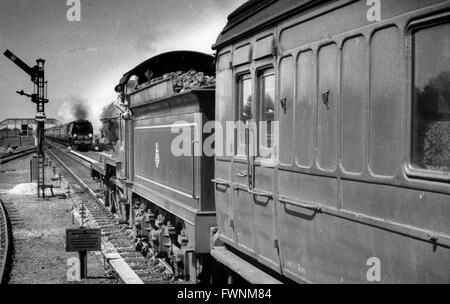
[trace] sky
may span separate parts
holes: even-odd
[[[0,0],[0,121],[7,118],[31,118],[35,116],[36,107],[26,97],[17,95],[16,91],[23,90],[28,93],[32,92],[33,86],[28,75],[21,70],[3,55],[4,50],[9,49],[30,66],[36,65],[36,59],[41,58],[46,60],[45,72],[48,83],[48,97],[50,101],[46,106],[47,117],[63,120],[69,120],[67,105],[70,100],[84,100],[89,106],[90,120],[97,120],[104,106],[115,99],[114,87],[118,82],[122,75],[146,59],[163,52],[175,50],[194,50],[212,54],[211,46],[226,23],[227,16],[247,0],[80,0],[80,21],[69,22],[66,15],[71,6],[67,4],[72,0]]]

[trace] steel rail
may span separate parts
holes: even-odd
[[[20,151],[15,153],[4,155],[3,154],[0,158],[0,164],[4,164],[13,160],[26,156],[35,152],[36,150],[36,148],[34,147],[32,148]]]
[[[0,246],[2,242],[4,248],[3,252],[3,256],[0,257],[0,285],[4,283],[4,277],[9,255],[10,239],[8,220],[7,216],[6,209],[4,206],[2,201],[0,199]]]
[[[144,282],[139,278],[139,274],[136,278],[136,274],[133,270],[131,274],[128,265],[122,258],[118,258],[117,254],[105,253],[102,250],[102,254],[108,263],[117,274],[120,280],[121,281],[126,284],[141,284]],[[104,203],[90,187],[72,170],[69,167],[61,158],[57,156],[54,152],[47,148],[47,153],[62,166],[65,171],[81,186],[83,192],[87,192],[94,200],[97,205],[106,213],[110,214],[110,211],[105,207]],[[67,153],[56,147],[54,147],[66,156],[70,158],[74,161],[78,162],[82,164],[86,161],[69,153]],[[160,259],[158,259],[161,264],[165,267],[167,271],[171,271],[168,267],[167,263]]]

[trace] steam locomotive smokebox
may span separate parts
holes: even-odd
[[[37,155],[33,155],[31,160],[30,161],[30,182],[34,182],[33,181],[38,179],[38,160]]]

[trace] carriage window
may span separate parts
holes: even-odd
[[[414,33],[414,91],[413,114],[412,163],[414,167],[422,169],[448,172],[450,168],[450,24],[442,24],[437,26],[422,29]]]
[[[263,150],[273,148],[273,136],[272,123],[274,120],[274,111],[275,89],[275,75],[273,69],[263,71],[259,76],[258,120],[259,123],[258,126],[260,133],[258,138],[259,146],[258,155],[262,157],[270,157],[270,152]],[[259,122],[266,122],[265,126]]]
[[[251,107],[252,95],[252,86],[251,79],[249,75],[245,75],[247,76],[242,77],[239,82],[239,89],[240,93],[239,100],[239,117],[241,121],[245,123],[248,120],[252,118],[252,111]]]
[[[247,75],[240,76],[237,81],[238,90],[238,94],[237,119],[245,124],[248,120],[252,119],[252,81],[250,75],[246,74]],[[237,154],[242,155],[246,153],[245,144],[245,130],[241,124],[238,128],[238,149]]]

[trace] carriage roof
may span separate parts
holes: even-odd
[[[302,11],[305,11],[330,1],[326,0],[250,0],[239,7],[229,15],[227,24],[218,37],[217,42],[213,45],[213,49],[217,49],[236,40],[271,26],[280,20],[292,15],[297,14]]]

